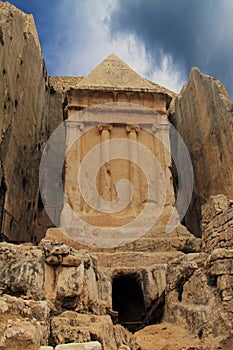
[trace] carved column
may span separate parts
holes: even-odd
[[[170,127],[167,121],[165,121],[155,126],[154,124],[152,127],[152,131],[155,135],[157,138],[159,142],[159,154],[158,151],[155,153],[160,156],[159,161],[164,172],[164,174],[166,181],[166,194],[167,192],[166,201],[168,203],[173,203],[174,201],[173,188],[172,177],[170,167],[171,169],[171,157],[170,142],[169,133]]]
[[[81,161],[81,143],[80,136],[82,135],[84,128],[84,123],[77,123],[76,121],[72,121],[66,120],[66,148],[65,169],[64,186],[64,190],[66,197],[68,203],[72,209],[76,212],[80,211],[81,202],[81,198],[80,194],[78,190],[78,171]],[[66,209],[64,206],[61,216],[61,222],[63,222],[63,218],[66,214]]]
[[[107,162],[101,167],[100,172],[99,189],[99,193],[102,198],[106,200],[112,200],[112,184],[111,173],[110,164]],[[110,133],[113,129],[112,125],[107,124],[105,125],[99,125],[98,128],[100,136],[100,142],[102,143],[106,141],[110,141]],[[104,146],[100,147],[101,153],[100,157],[101,161],[105,159],[110,159],[110,152],[111,154],[110,146],[110,142],[108,146],[109,147]]]
[[[141,195],[140,180],[140,176],[138,166],[133,163],[137,163],[138,159],[138,151],[133,144],[129,144],[129,180],[132,184],[134,189],[134,192],[132,200],[130,204],[130,208],[135,216],[138,212],[139,207],[141,204]],[[137,142],[137,136],[139,132],[140,128],[137,126],[126,125],[126,130],[128,134],[128,140]],[[130,161],[133,158],[134,162]]]
[[[159,131],[159,130],[157,127],[157,125],[152,125],[152,129],[151,130],[153,134],[154,140],[153,141],[154,148],[154,152],[153,152],[162,170],[164,170],[165,167],[164,148],[160,140]],[[158,183],[159,179],[164,175],[163,172],[160,171],[159,167],[156,167],[155,165],[154,174],[154,181]],[[156,202],[157,205],[159,201],[159,196],[161,191],[163,191],[163,189],[159,189],[158,186],[155,186],[156,190],[155,196]]]

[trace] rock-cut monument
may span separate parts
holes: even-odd
[[[111,350],[181,350],[185,349],[212,350],[233,348],[233,160],[233,104],[226,90],[219,80],[203,74],[196,68],[192,68],[188,82],[178,95],[140,76],[112,53],[86,77],[48,77],[33,17],[24,13],[9,3],[0,0],[0,228],[0,350],[64,350],[68,349]]]
[[[70,238],[77,242],[90,247],[107,248],[122,246],[129,243],[123,250],[169,251],[173,248],[186,249],[187,241],[196,241],[178,221],[175,207],[175,195],[171,170],[172,160],[170,145],[170,124],[168,120],[168,106],[172,98],[166,90],[141,77],[115,55],[111,54],[86,77],[80,80],[76,86],[68,91],[65,110],[65,134],[66,152],[64,172],[64,205],[61,215],[61,229],[50,229],[45,237],[60,237],[62,231]],[[172,217],[176,224],[173,231],[168,233],[167,226]],[[118,194],[119,183],[122,179],[127,181]],[[49,196],[46,200],[46,206],[50,211]],[[79,177],[81,167],[82,171]]]

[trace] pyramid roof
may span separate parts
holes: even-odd
[[[138,89],[155,90],[155,85],[146,79],[142,77],[137,73],[130,67],[116,56],[115,54],[111,54],[102,62],[94,69],[91,71],[89,75],[85,77],[78,83],[77,88],[106,88],[126,90],[129,89]]]

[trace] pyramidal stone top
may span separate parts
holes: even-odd
[[[90,74],[84,78],[78,83],[77,88],[97,88],[125,89],[123,90],[132,89],[137,89],[156,90],[156,84],[154,84],[137,74],[134,70],[121,60],[115,55],[111,54],[101,63],[93,70],[92,70]]]

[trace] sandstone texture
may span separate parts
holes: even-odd
[[[14,349],[19,350],[23,349],[28,350],[38,350],[41,345],[45,345],[47,344],[50,332],[50,324],[49,319],[50,311],[46,301],[40,301],[38,302],[30,299],[26,300],[18,297],[7,295],[1,295],[0,300],[0,350],[10,350]]]
[[[204,243],[203,248],[207,251],[211,251],[217,248],[233,248],[233,202],[224,195],[218,195],[216,196],[211,196],[205,205],[202,206],[202,234]]]
[[[138,331],[134,336],[117,322],[117,313],[112,310],[112,295],[114,286],[111,279],[115,276],[132,274],[132,267],[111,267],[104,262],[102,254],[93,256],[84,250],[77,251],[64,244],[43,240],[39,247],[0,243],[1,266],[0,283],[1,337],[0,350],[11,349],[12,344],[18,349],[38,350],[41,346],[59,349],[66,349],[69,343],[76,349],[90,349],[83,343],[99,342],[103,349],[129,349],[133,350],[156,349],[190,349],[190,345],[197,350],[218,349],[221,345],[223,349],[228,349],[226,344],[231,344],[233,320],[233,291],[232,287],[233,265],[233,250],[228,247],[215,249],[210,252],[171,255],[166,263],[134,267],[134,272],[141,282],[144,299],[149,311],[155,302],[155,295],[160,296],[165,292],[165,298],[160,318],[158,318],[159,309],[155,311],[154,322],[163,322]],[[148,319],[148,324],[153,320]]]
[[[16,245],[5,243],[0,244],[1,265],[0,270],[0,310],[1,322],[0,333],[1,337],[0,350],[11,349],[13,345],[18,349],[38,350],[40,346],[46,346],[49,342],[54,346],[69,343],[80,343],[95,341],[99,341],[104,349],[117,349],[122,345],[129,345],[131,349],[137,349],[132,339],[132,335],[120,325],[114,325],[111,318],[108,314],[112,314],[111,292],[108,287],[111,283],[111,274],[109,273],[103,278],[98,269],[96,259],[87,252],[83,251],[76,251],[68,246],[50,241],[43,241],[39,248],[28,245]],[[89,349],[88,344],[77,349]],[[99,348],[94,346],[93,350]]]
[[[145,328],[135,333],[134,337],[139,345],[141,350],[205,350],[212,350],[221,349],[230,350],[230,348],[219,347],[220,340],[218,338],[214,339],[200,340],[197,336],[190,334],[187,330],[180,326],[170,323],[164,322],[157,325],[152,325]]]
[[[132,335],[123,328],[123,327],[119,329],[120,326],[113,326],[110,316],[101,316],[78,314],[74,312],[68,311],[58,316],[53,318],[51,325],[52,331],[52,336],[56,344],[61,344],[67,342],[67,338],[71,342],[82,343],[89,342],[94,339],[98,341],[102,346],[103,350],[116,350],[120,348],[124,343],[128,344],[130,349],[137,349],[136,342],[133,342]],[[61,349],[58,345],[56,349]]]
[[[1,83],[0,88],[0,131],[1,135],[0,156],[1,165],[0,170],[1,195],[0,208],[1,233],[11,241],[38,241],[41,237],[37,237],[35,230],[37,226],[39,190],[39,164],[43,148],[49,136],[54,129],[62,120],[62,100],[50,95],[50,89],[46,70],[34,22],[32,15],[26,15],[7,2],[0,2],[0,31],[1,35],[0,46],[0,63],[1,67],[0,76]]]
[[[109,56],[86,77],[48,77],[32,15],[24,14],[9,3],[0,1],[0,134],[0,215],[1,233],[0,254],[0,350],[221,350],[233,350],[233,218],[232,127],[233,105],[225,89],[217,79],[204,75],[196,68],[192,69],[189,81],[179,96],[140,76],[113,54]],[[116,201],[117,185],[122,178],[130,180],[134,187],[134,193],[126,210],[109,216],[87,204],[81,195],[76,181],[80,164],[90,150],[101,142],[112,141],[118,137],[142,144],[158,158],[161,168],[159,172],[153,172],[153,180],[159,182],[164,175],[164,186],[156,186],[156,196],[147,197],[146,177],[133,162],[123,159],[118,163],[110,161],[103,164],[95,179],[98,192],[105,201]],[[192,201],[183,223],[175,214],[176,228],[167,234],[167,225],[174,208],[179,186],[175,167],[172,163],[171,152],[181,152],[169,125],[169,115],[187,145],[194,168],[194,189]],[[99,245],[93,242],[101,227],[106,229],[107,237],[112,227],[123,225],[139,215],[148,200],[154,206],[147,217],[137,226],[141,229],[157,212],[162,187],[165,194],[164,206],[155,225],[140,238],[117,245],[104,245],[106,239],[102,237]],[[56,156],[43,164],[43,193],[39,196],[39,166],[43,150],[50,152],[46,144],[51,134],[62,121],[67,126],[58,143],[49,144]],[[95,228],[87,243],[88,225],[82,229],[74,224],[68,206]],[[66,157],[65,165],[56,163],[82,131],[86,132],[80,142],[72,146]],[[48,179],[60,186],[64,185],[65,199],[49,186]],[[99,104],[121,103],[123,110],[96,108]],[[132,150],[129,145],[127,152],[135,160],[140,159],[140,152]],[[101,157],[114,151],[111,147],[104,151],[101,147]],[[67,236],[63,225],[67,221],[71,234]],[[127,231],[119,229],[118,233],[132,234],[131,229]],[[129,185],[122,194],[129,198]],[[88,108],[94,110],[94,117],[87,112]],[[44,207],[43,194],[49,198]],[[55,220],[50,221],[48,214]]]
[[[201,218],[201,205],[205,203],[211,195],[226,194],[231,200],[233,196],[233,159],[232,155],[233,151],[233,131],[232,127],[233,119],[233,104],[225,88],[220,81],[204,74],[200,72],[197,68],[192,68],[188,83],[184,88],[180,96],[176,98],[175,107],[175,112],[171,117],[173,122],[188,148],[192,161],[194,173],[194,186],[193,197],[186,218],[186,224],[188,229],[197,236],[201,236],[201,230],[200,226]],[[175,143],[172,147],[176,147]]]

